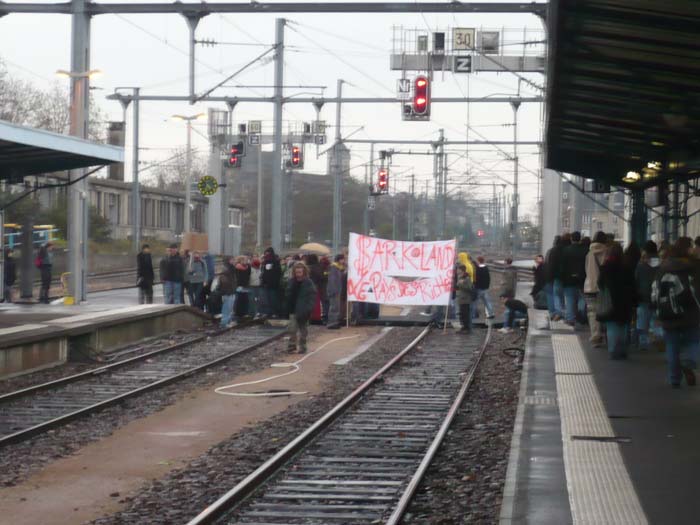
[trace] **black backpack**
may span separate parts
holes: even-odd
[[[700,305],[693,291],[693,287],[692,278],[685,273],[662,273],[652,284],[651,300],[656,312],[657,318],[662,321],[669,321],[681,319],[685,316],[687,312],[700,309]]]

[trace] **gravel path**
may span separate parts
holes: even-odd
[[[266,368],[278,360],[278,356],[285,348],[283,340],[277,340],[269,344],[245,354],[233,358],[223,364],[164,387],[124,401],[122,405],[115,405],[72,422],[29,440],[2,448],[0,456],[0,486],[12,486],[19,483],[51,461],[73,454],[87,444],[103,438],[111,434],[120,427],[136,419],[141,418],[160,410],[186,396],[191,390],[213,385],[230,376],[233,369],[238,374],[244,374]],[[193,353],[205,345],[227,345],[236,337],[236,331],[232,331],[215,338],[210,338],[192,346]]]
[[[341,400],[420,333],[420,328],[397,329],[348,365],[333,369],[326,375],[323,393],[292,406],[274,418],[243,431],[220,443],[182,469],[175,470],[166,476],[147,485],[137,495],[125,498],[126,509],[116,514],[96,520],[92,525],[179,524],[186,522],[274,454]]]
[[[518,399],[520,370],[514,363],[514,358],[503,354],[502,349],[513,344],[514,336],[495,333],[477,372],[474,382],[449,432],[420,487],[403,521],[404,525],[447,525],[485,523],[498,523],[502,496]]]

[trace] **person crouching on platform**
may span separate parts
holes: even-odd
[[[302,262],[295,262],[291,269],[292,277],[288,280],[286,295],[289,318],[288,330],[289,338],[287,352],[292,353],[297,352],[304,355],[307,351],[307,340],[309,320],[316,302],[316,289],[309,276],[308,267]]]
[[[468,273],[467,268],[464,264],[458,264],[457,268],[456,291],[456,300],[459,310],[459,315],[461,326],[460,332],[465,333],[470,333],[472,329],[472,317],[471,304],[474,298],[475,290],[471,277]]]

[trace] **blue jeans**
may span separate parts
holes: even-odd
[[[165,304],[181,304],[181,298],[182,282],[164,281],[163,283]]]
[[[649,348],[650,341],[649,334],[650,329],[655,332],[654,325],[656,324],[655,313],[649,303],[640,303],[637,307],[637,312],[636,329],[638,341],[640,349],[645,350]]]
[[[618,356],[626,356],[627,348],[628,323],[620,323],[612,321],[609,321],[605,323],[606,325],[608,351],[611,355]]]
[[[564,289],[562,283],[560,279],[555,279],[553,283],[553,294],[555,315],[564,316],[564,295],[563,293]]]
[[[581,302],[583,298],[582,290],[575,286],[567,286],[563,289],[565,300],[565,307],[566,309],[565,320],[570,323],[576,323],[577,312],[584,310],[585,306],[582,308]]]
[[[489,294],[487,289],[477,289],[477,296],[472,305],[472,309],[475,314],[478,309],[478,302],[482,301],[484,305],[487,317],[493,317],[493,307],[490,300]]]
[[[518,319],[522,319],[527,318],[527,313],[517,310],[513,310],[506,307],[504,321],[504,328],[513,328],[514,323]]]
[[[222,296],[222,308],[220,326],[224,326],[228,325],[231,321],[234,309],[236,296],[232,294],[233,295],[226,295]]]
[[[549,282],[545,284],[544,290],[546,295],[548,312],[551,317],[556,313],[554,299],[553,282]]]
[[[664,329],[664,340],[666,348],[666,355],[668,367],[668,379],[671,384],[680,384],[681,378],[681,365],[695,370],[697,364],[698,345],[700,344],[700,334],[697,327],[692,328],[668,330]]]

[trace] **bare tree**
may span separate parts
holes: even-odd
[[[144,175],[144,180],[148,180],[161,188],[172,191],[184,191],[186,186],[187,174],[187,155],[186,148],[180,147],[171,151],[171,154],[166,161],[155,166],[148,176]],[[192,181],[195,182],[208,173],[207,158],[193,149],[192,156]]]
[[[69,90],[57,81],[44,90],[38,88],[30,82],[13,77],[7,70],[0,59],[0,119],[19,124],[63,134],[69,133],[70,116]],[[92,140],[99,141],[104,141],[105,135],[105,116],[91,95],[88,137]]]

